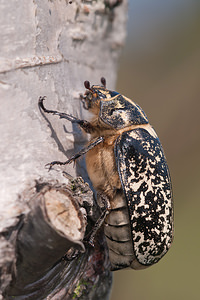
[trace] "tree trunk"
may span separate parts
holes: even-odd
[[[46,115],[38,109],[38,96],[47,96],[45,103],[47,108],[66,112],[81,118],[88,119],[88,113],[83,108],[78,95],[84,92],[83,83],[87,79],[93,84],[99,84],[102,76],[106,78],[110,89],[114,89],[118,59],[125,37],[127,1],[99,0],[95,1],[39,0],[32,1],[28,0],[21,1],[11,0],[0,2],[0,38],[1,42],[0,69],[0,90],[1,108],[0,112],[1,158],[0,223],[0,272],[1,276],[0,299],[108,299],[112,280],[110,271],[107,247],[102,230],[99,230],[92,247],[83,242],[84,236],[90,232],[100,213],[90,188],[82,179],[71,179],[65,172],[73,176],[81,176],[88,182],[84,159],[78,160],[75,166],[71,165],[64,168],[56,167],[49,172],[45,165],[54,160],[65,160],[82,148],[88,138],[81,133],[77,126],[51,115]]]

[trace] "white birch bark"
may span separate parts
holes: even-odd
[[[104,2],[115,3],[101,0],[94,1],[38,0],[8,0],[0,0],[0,7],[0,136],[1,140],[0,147],[1,159],[0,163],[1,177],[0,202],[0,267],[3,271],[1,279],[1,293],[10,282],[12,273],[10,269],[16,261],[15,239],[18,232],[19,216],[27,216],[31,210],[30,199],[27,191],[34,189],[36,181],[63,183],[67,184],[67,180],[58,167],[50,172],[44,167],[46,163],[56,160],[65,160],[83,146],[86,139],[78,129],[65,120],[61,120],[55,116],[43,116],[38,107],[38,98],[43,95],[47,96],[45,103],[46,107],[69,113],[80,118],[88,118],[88,114],[83,108],[79,99],[79,94],[84,92],[83,81],[88,80],[93,84],[98,84],[102,76],[106,77],[108,88],[114,89],[117,73],[118,58],[125,39],[127,1],[119,1],[119,5],[113,8],[106,6]],[[84,168],[84,161],[79,161],[76,168],[71,165],[64,169],[74,177],[78,173],[87,178]],[[14,238],[12,235],[14,226],[16,230]]]

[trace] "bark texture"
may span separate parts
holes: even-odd
[[[81,118],[88,119],[88,113],[83,108],[78,95],[84,92],[83,83],[87,79],[93,84],[100,84],[100,77],[105,76],[109,89],[114,89],[118,58],[125,39],[127,1],[72,1],[60,0],[50,1],[46,0],[22,1],[12,0],[0,2],[0,99],[1,103],[0,118],[1,185],[0,194],[0,299],[65,299],[108,299],[111,282],[111,275],[109,269],[109,262],[103,232],[99,232],[93,248],[84,245],[83,238],[91,229],[100,214],[89,186],[79,179],[74,181],[63,175],[60,167],[56,167],[50,172],[43,166],[54,160],[65,160],[82,148],[87,139],[75,125],[50,115],[43,115],[38,107],[38,96],[48,96],[45,105],[49,108],[66,112]],[[89,183],[83,158],[75,164],[65,167],[65,171],[73,176],[81,175]]]

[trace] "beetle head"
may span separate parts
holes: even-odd
[[[85,94],[80,96],[83,103],[84,108],[99,116],[102,122],[108,126],[113,128],[118,129],[124,128],[128,126],[135,125],[147,124],[148,120],[146,115],[139,105],[138,105],[133,101],[122,95],[117,92],[106,89],[106,80],[102,76],[101,80],[102,86],[96,85],[90,86],[90,81],[85,81],[84,83],[86,90]]]
[[[102,85],[96,85],[90,86],[90,82],[89,81],[85,81],[84,84],[86,91],[84,95],[81,95],[81,99],[83,103],[85,109],[89,110],[93,110],[96,108],[100,108],[100,103],[102,99],[107,99],[111,98],[117,94],[119,93],[111,91],[110,91],[106,89],[106,81],[104,77],[102,77],[101,80]]]

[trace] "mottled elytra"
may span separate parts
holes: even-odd
[[[117,92],[106,89],[106,78],[101,78],[101,85],[90,86],[89,80],[84,82],[86,93],[80,97],[84,107],[93,113],[93,118],[89,121],[79,119],[68,114],[46,109],[43,104],[45,97],[40,97],[39,105],[44,112],[57,115],[79,125],[83,130],[91,135],[91,142],[84,148],[65,162],[54,161],[49,164],[50,169],[54,164],[65,165],[86,154],[86,162],[88,174],[96,192],[103,196],[105,207],[100,218],[97,222],[90,238],[91,245],[98,228],[104,223],[104,231],[107,241],[112,270],[128,267],[135,269],[143,269],[158,262],[170,248],[173,238],[173,208],[171,182],[167,164],[163,149],[155,131],[149,123],[146,115],[139,105]]]

